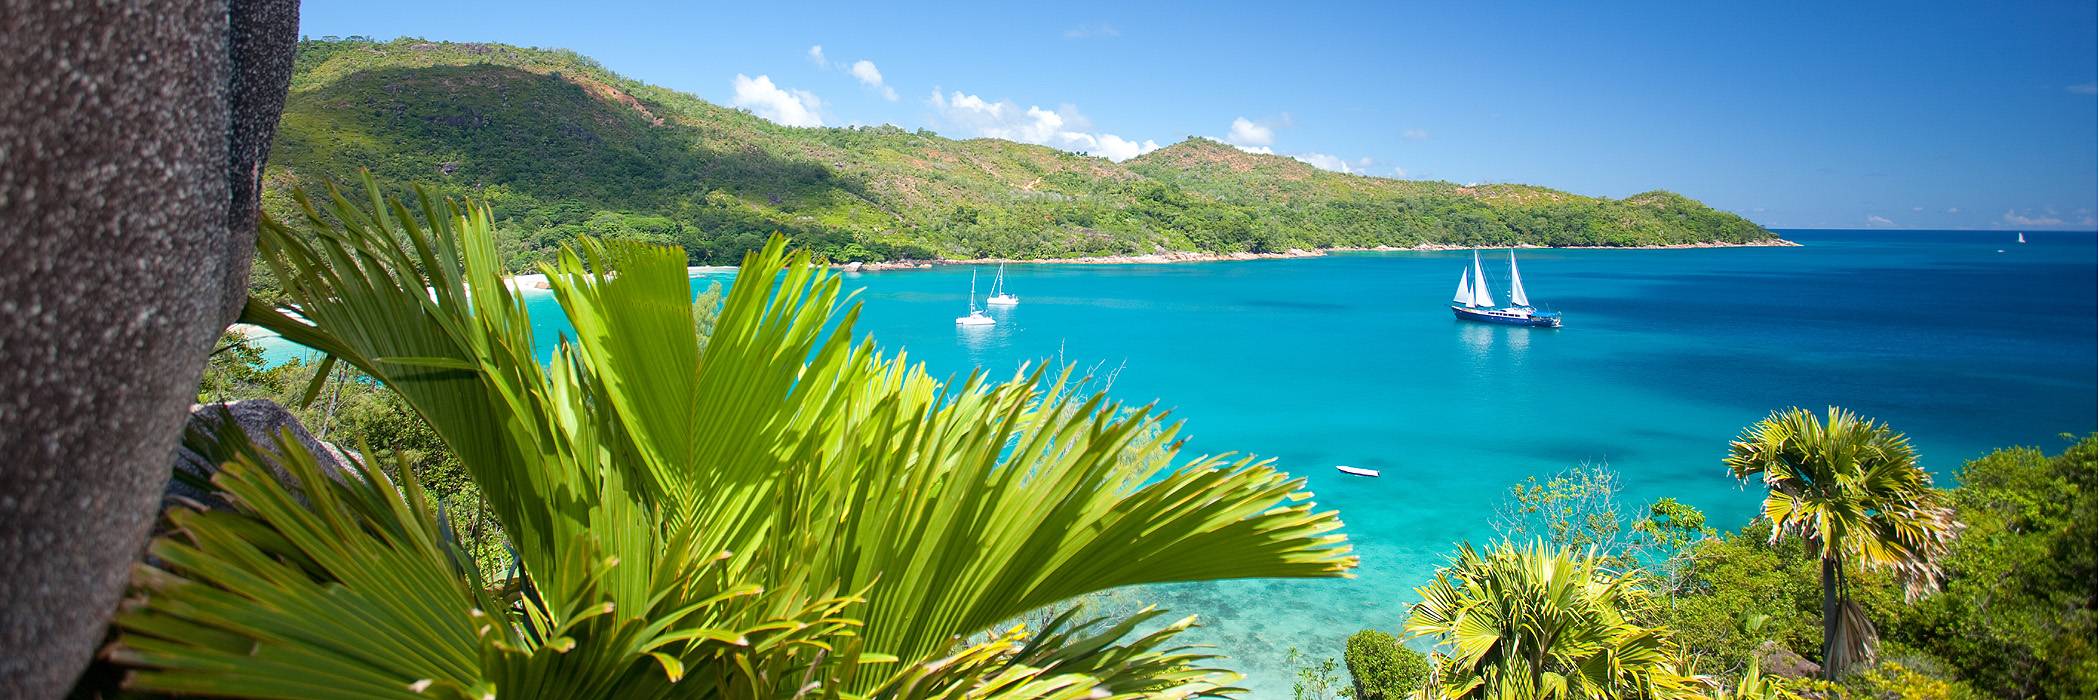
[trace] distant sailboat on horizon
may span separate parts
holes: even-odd
[[[1499,308],[1491,292],[1480,260],[1479,251],[1475,249],[1473,264],[1470,270],[1462,269],[1461,279],[1450,308],[1457,319],[1488,323],[1558,328],[1563,324],[1560,312],[1535,310],[1523,288],[1513,249],[1510,249],[1510,306]]]
[[[984,310],[980,309],[977,305],[975,294],[976,273],[973,269],[971,289],[966,299],[968,306],[968,315],[956,318],[956,325],[961,326],[987,326],[996,324],[996,320],[985,314]]]
[[[2023,232],[2019,232],[2017,239],[2017,243],[2022,244],[2026,244],[2027,242]]]
[[[1019,298],[1006,290],[1003,280],[1003,273],[1004,265],[1000,264],[994,284],[991,290],[991,294],[986,302],[987,306],[1014,306],[1019,304]]]

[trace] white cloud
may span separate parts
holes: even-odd
[[[2090,95],[2100,93],[2100,86],[2093,82],[2068,86],[2067,90],[2071,92]]]
[[[1067,39],[1112,38],[1119,36],[1120,32],[1118,28],[1110,24],[1103,23],[1090,25],[1082,25],[1066,30],[1062,35]]]
[[[823,103],[816,95],[805,90],[789,90],[776,86],[767,75],[761,75],[754,79],[738,73],[733,80],[734,93],[731,105],[749,110],[760,117],[783,125],[801,127],[813,127],[824,126],[819,111]]]
[[[1234,145],[1245,147],[1267,147],[1273,144],[1274,132],[1271,127],[1253,122],[1243,117],[1233,119],[1226,141]]]
[[[2064,224],[2063,220],[2052,213],[2032,217],[2016,213],[2009,209],[2002,215],[2002,221],[2007,224],[2018,226],[2055,226]]]
[[[1092,137],[1092,147],[1083,149],[1114,161],[1123,161],[1160,148],[1159,144],[1150,139],[1140,142],[1131,141],[1112,134],[1102,134],[1097,137]]]
[[[1924,207],[1918,206],[1912,208],[1912,212],[1922,212]]]
[[[1885,217],[1877,215],[1870,215],[1866,217],[1867,223],[1872,226],[1883,227],[1891,227],[1897,225],[1893,221]]]
[[[1393,170],[1393,177],[1400,178],[1404,178],[1408,177],[1408,173],[1403,167],[1395,167]]]
[[[863,84],[880,91],[885,99],[893,101],[899,99],[894,89],[885,84],[882,74],[870,60],[863,59],[851,64],[849,72]]]
[[[1073,107],[1066,105],[1054,111],[1035,106],[1023,109],[1011,101],[988,101],[978,96],[955,91],[945,96],[936,88],[928,101],[943,122],[976,136],[1043,145],[1083,152],[1120,161],[1160,148],[1156,141],[1127,139],[1113,134],[1091,132],[1089,121]]]
[[[1959,214],[1961,211],[1961,209],[1957,207],[1951,207],[1946,210],[1946,213],[1951,214]]]
[[[1425,130],[1417,128],[1412,128],[1404,130],[1402,137],[1407,140],[1418,141],[1430,139],[1430,134]]]
[[[809,59],[815,64],[820,67],[829,68],[829,62],[824,53],[822,45],[812,45],[807,53]]]
[[[1293,120],[1287,112],[1275,121],[1256,122],[1243,117],[1236,117],[1231,124],[1227,136],[1220,140],[1245,152],[1266,155],[1277,155],[1274,146],[1276,129],[1290,126]],[[1336,156],[1320,153],[1289,154],[1290,157],[1326,170],[1345,173],[1367,172],[1373,163],[1371,157],[1362,157],[1353,162]],[[1405,171],[1395,168],[1403,177]]]
[[[1298,160],[1326,170],[1343,173],[1352,173],[1350,162],[1332,155],[1320,153],[1306,153],[1291,156]]]

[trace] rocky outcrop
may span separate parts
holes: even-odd
[[[291,0],[139,0],[115,4],[0,0],[0,241],[6,241],[10,258],[0,269],[0,456],[0,482],[0,610],[0,698],[47,698],[64,694],[94,653],[147,535],[206,355],[243,303],[257,220],[260,172],[286,95],[297,34],[297,3]]]
[[[315,437],[285,408],[270,400],[245,400],[234,402],[192,405],[183,444],[178,448],[174,463],[175,477],[168,482],[165,495],[169,500],[185,501],[215,508],[227,506],[210,491],[194,484],[208,481],[225,457],[215,454],[213,439],[228,427],[239,430],[239,438],[262,449],[265,455],[282,459],[278,446],[280,436],[288,432],[293,440],[316,458],[326,474],[339,475],[347,473],[356,455]],[[279,461],[271,464],[279,482],[292,485],[303,501],[303,491]]]
[[[1765,641],[1753,654],[1761,672],[1770,675],[1801,679],[1818,678],[1822,671],[1821,666],[1812,661],[1773,641]]]

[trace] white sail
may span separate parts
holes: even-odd
[[[1510,295],[1512,305],[1522,307],[1530,306],[1521,282],[1513,249],[1510,252],[1511,282],[1511,290]]]
[[[1478,253],[1476,249],[1473,270],[1474,281],[1473,288],[1472,306],[1493,308],[1496,303],[1491,293],[1481,266]]]
[[[2024,232],[2020,232],[2018,236],[2017,242],[2023,244],[2027,242],[2024,236]]]
[[[1455,295],[1453,299],[1453,303],[1459,303],[1472,306],[1472,292],[1470,286],[1470,272],[1462,268],[1461,278]]]

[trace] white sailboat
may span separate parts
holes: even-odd
[[[1510,252],[1510,306],[1499,307],[1491,291],[1477,250],[1470,270],[1462,270],[1461,279],[1450,308],[1458,319],[1501,324],[1560,328],[1562,321],[1560,312],[1537,311],[1530,303],[1522,284],[1513,249]]]
[[[1019,304],[1019,298],[1006,290],[1003,280],[1003,272],[1004,264],[999,267],[990,296],[986,302],[987,306],[1014,306]]]
[[[2024,232],[2018,233],[2017,243],[2024,244],[2028,241],[2025,239]]]
[[[961,326],[987,326],[995,324],[996,320],[985,314],[983,310],[977,307],[975,293],[976,274],[973,270],[970,294],[966,298],[969,309],[968,315],[956,318],[956,325]]]

